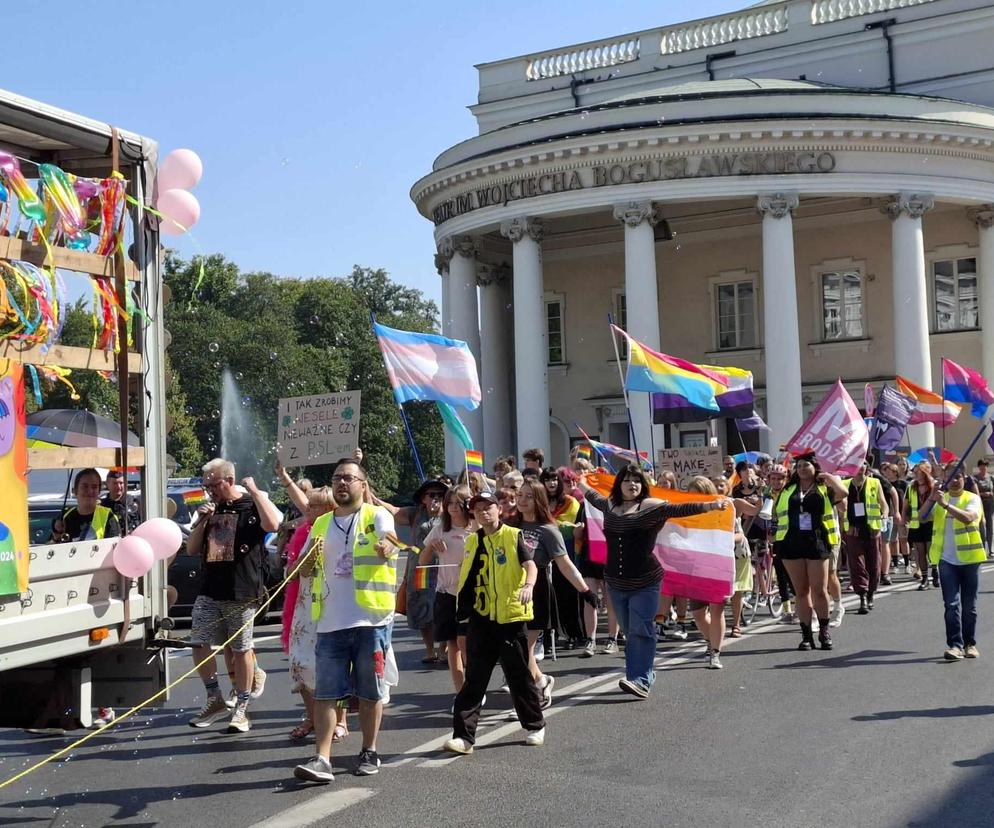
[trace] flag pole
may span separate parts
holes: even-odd
[[[394,394],[404,427],[409,446],[412,452],[416,470],[421,484],[426,480],[426,476],[423,470],[406,413],[400,400],[396,398],[396,389],[393,389]],[[376,322],[375,314],[370,310],[371,328],[376,339],[376,334],[374,326]],[[377,337],[377,343],[379,347],[379,342]]]
[[[974,448],[987,427],[988,423],[985,419],[979,430],[969,445],[959,459],[956,465],[940,486],[940,490],[945,491],[948,486],[949,480],[956,476],[963,467],[969,454]],[[926,521],[932,510],[934,504],[928,503],[925,508],[921,510],[919,521],[921,522]]]
[[[940,360],[940,367],[942,391],[942,444],[942,448],[946,449],[946,434],[945,397],[945,371],[944,364],[947,358],[943,357]]]
[[[654,480],[656,476],[655,459],[654,431],[653,420],[654,413],[651,392],[647,396],[647,400],[649,411],[649,425],[650,447],[650,455],[649,460],[652,470],[652,477]]]
[[[635,431],[632,419],[627,388],[625,385],[625,379],[620,359],[620,354],[618,349],[617,340],[613,330],[614,325],[612,314],[608,313],[608,318],[609,324],[612,328],[611,332],[611,338],[614,349],[623,394],[631,437],[632,444],[632,448],[635,454],[637,463],[639,456]]]

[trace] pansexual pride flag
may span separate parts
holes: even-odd
[[[961,410],[961,406],[902,377],[898,376],[896,382],[898,391],[905,396],[915,401],[915,408],[908,421],[909,425],[929,422],[936,425],[945,426],[952,425],[956,420]]]
[[[734,367],[702,365],[687,363],[716,381],[720,379],[720,387],[716,390],[715,399],[718,411],[694,405],[679,395],[656,393],[652,395],[653,421],[657,424],[688,422],[699,422],[720,417],[738,419],[746,422],[746,428],[765,428],[765,422],[751,420],[755,416],[754,407],[753,376],[750,371]]]
[[[735,568],[734,553],[734,513],[732,509],[704,513],[693,517],[668,520],[658,534],[654,551],[664,571],[662,593],[715,603],[723,601],[732,594]],[[585,500],[586,526],[589,558],[594,563],[605,563],[607,558],[607,545],[603,524],[603,514]],[[675,504],[716,499],[712,496],[651,487],[650,496],[666,500]],[[607,498],[614,478],[610,475],[592,474],[586,477],[588,484]]]
[[[944,389],[943,396],[948,400],[959,403],[967,403],[971,405],[971,414],[978,418],[985,418],[988,407],[994,403],[994,397],[985,378],[979,372],[943,357],[942,362],[943,385]]]
[[[469,409],[478,408],[482,398],[475,359],[465,342],[433,334],[416,333],[394,329],[374,322],[373,325],[397,403],[419,400],[433,400]]]
[[[655,351],[634,339],[622,329],[612,325],[613,329],[626,337],[628,344],[628,368],[624,385],[627,390],[663,394],[683,399],[689,405],[717,412],[719,407],[715,399],[716,393],[727,389],[718,377],[713,377],[699,370],[697,366]]]

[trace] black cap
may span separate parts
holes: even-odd
[[[496,495],[491,492],[482,492],[473,496],[468,503],[468,508],[472,510],[477,504],[481,503],[499,505],[499,501]]]
[[[415,504],[420,504],[422,497],[430,491],[435,490],[440,491],[443,495],[451,487],[444,481],[435,477],[435,479],[426,479],[411,497]]]

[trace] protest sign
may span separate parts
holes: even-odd
[[[358,445],[361,392],[357,390],[338,393],[279,399],[277,440],[278,458],[287,466],[303,466],[332,463],[339,459],[352,456]]]
[[[722,454],[719,448],[713,447],[694,447],[696,448],[663,449],[658,452],[658,467],[660,471],[673,471],[681,488],[685,488],[687,483],[695,476],[713,477],[722,474]]]
[[[787,449],[795,455],[813,451],[824,471],[846,475],[855,473],[865,458],[869,442],[869,430],[854,402],[838,379],[833,387],[801,427],[787,443]]]

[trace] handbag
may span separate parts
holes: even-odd
[[[407,577],[405,575],[396,594],[395,601],[395,613],[402,615],[406,615],[407,607]]]

